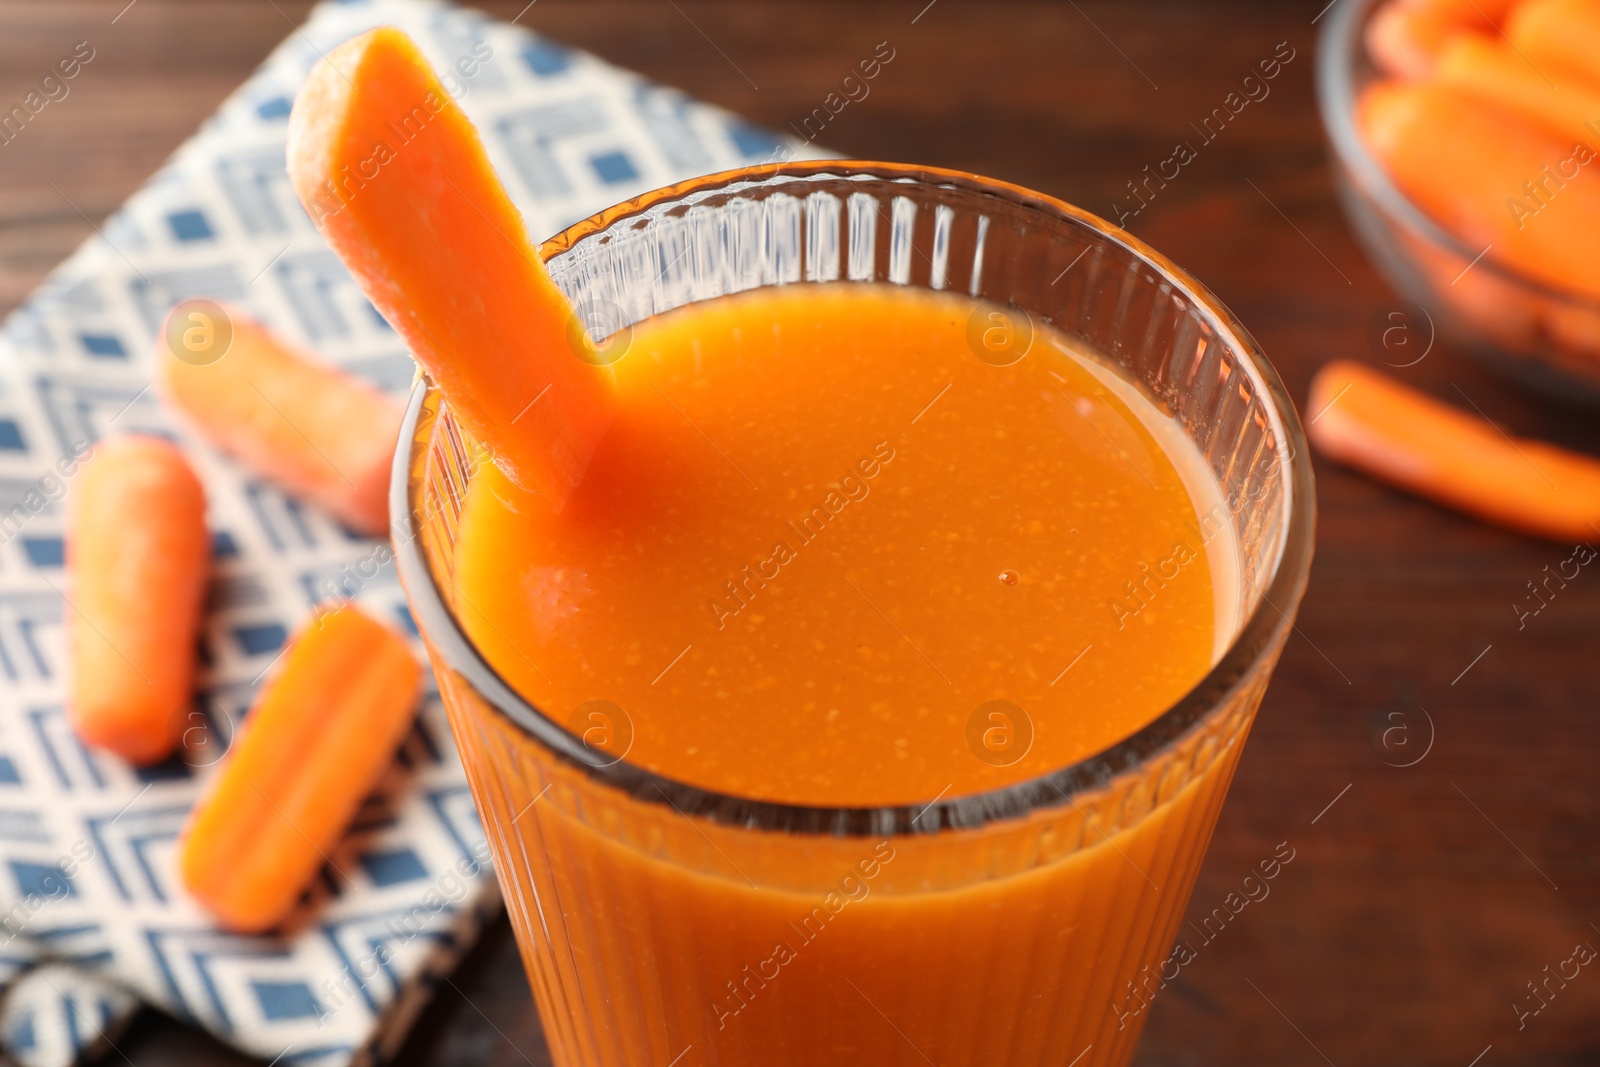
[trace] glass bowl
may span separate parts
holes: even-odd
[[[1358,238],[1381,273],[1401,295],[1421,307],[1430,320],[1428,338],[1435,332],[1496,370],[1549,397],[1600,406],[1600,301],[1548,286],[1498,262],[1481,247],[1469,247],[1432,220],[1397,187],[1363,141],[1355,124],[1355,106],[1361,90],[1379,75],[1365,48],[1366,26],[1384,0],[1342,0],[1330,9],[1320,32],[1316,78],[1321,116],[1331,147],[1338,196]],[[1412,348],[1403,358],[1407,363],[1419,358]]]

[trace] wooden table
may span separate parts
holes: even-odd
[[[1320,545],[1309,594],[1245,755],[1190,909],[1206,914],[1282,841],[1296,853],[1266,899],[1243,910],[1156,1001],[1138,1062],[1150,1064],[1434,1064],[1455,1067],[1593,1062],[1600,1053],[1600,974],[1585,970],[1521,1031],[1511,1005],[1580,941],[1600,946],[1599,753],[1600,572],[1585,571],[1521,629],[1513,605],[1572,549],[1486,528],[1319,462]],[[1296,51],[1264,102],[1250,104],[1129,226],[1213,288],[1247,324],[1300,398],[1315,367],[1338,355],[1374,360],[1368,323],[1393,297],[1357,249],[1334,201],[1311,85],[1317,0],[1044,4],[961,0],[768,4],[697,0],[541,0],[521,17],[537,30],[781,129],[805,116],[881,40],[897,51],[869,95],[829,124],[824,141],[845,154],[959,167],[1036,187],[1107,215],[1145,165],[1155,163],[1282,41]],[[91,38],[98,57],[65,106],[0,152],[0,306],[12,307],[162,161],[290,29],[307,5],[286,0],[209,3],[142,0],[111,25],[123,3],[12,2],[0,6],[0,99],[12,99],[73,41]],[[401,1063],[543,1065],[549,1060],[507,925],[496,925],[418,1023]],[[1600,452],[1594,416],[1551,408],[1440,347],[1405,375],[1425,389],[1460,402],[1457,387],[1508,428]],[[208,1038],[149,1011],[119,1045],[134,1065],[243,1062]],[[509,18],[526,0],[488,5]]]

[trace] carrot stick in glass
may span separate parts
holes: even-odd
[[[319,229],[446,397],[456,418],[515,482],[560,504],[578,482],[610,420],[615,405],[612,374],[575,317],[573,308],[549,277],[517,211],[490,164],[477,133],[410,38],[394,28],[377,28],[338,47],[313,69],[290,118],[288,168],[294,188]]]
[[[185,887],[230,930],[260,932],[280,924],[324,864],[360,807],[392,760],[414,718],[422,669],[400,636],[351,605],[342,605],[319,611],[292,641],[278,674],[264,687],[212,783],[190,816],[181,841],[180,868]]]
[[[182,713],[192,698],[196,669],[196,646],[210,556],[203,488],[182,454],[168,442],[150,437],[128,436],[102,441],[84,465],[69,496],[66,540],[67,618],[69,649],[67,716],[78,735],[88,743],[107,748],[138,764],[160,761],[172,752],[179,737]]]
[[[1539,441],[1511,437],[1485,419],[1440,402],[1360,363],[1338,360],[1325,365],[1314,378],[1308,403],[1308,437],[1327,456],[1388,483],[1500,525],[1560,541],[1584,541],[1600,537],[1600,460]]]

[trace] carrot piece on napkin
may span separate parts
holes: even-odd
[[[1314,378],[1308,403],[1310,439],[1327,456],[1399,487],[1494,523],[1557,540],[1588,540],[1600,536],[1600,460],[1534,440],[1509,437],[1487,420],[1440,402],[1362,364],[1336,360],[1324,366]]]
[[[318,363],[234,308],[192,311],[179,304],[171,316],[223,314],[230,320],[231,342],[222,353],[197,356],[168,340],[181,333],[185,323],[170,321],[157,345],[155,360],[158,391],[190,423],[221,448],[293,494],[310,500],[359,533],[381,537],[388,531],[387,499],[390,468],[403,413],[398,401],[337,368]]]
[[[422,668],[399,636],[351,605],[342,605],[320,612],[292,641],[279,673],[263,688],[211,785],[192,812],[181,842],[181,873],[186,888],[230,930],[260,932],[279,924],[292,910],[391,761],[414,717]]]
[[[516,484],[547,494],[558,508],[581,478],[616,405],[612,373],[576,321],[572,306],[552,282],[475,131],[411,39],[387,26],[361,35],[336,49],[315,67],[294,106],[290,121],[288,167],[295,190],[320,230],[444,394],[457,418]]]
[[[210,555],[203,490],[191,467],[175,447],[154,437],[129,436],[102,441],[83,467],[69,497],[66,543],[69,654],[67,715],[79,737],[138,763],[158,762],[173,751],[181,731],[181,716],[194,693],[196,646]]]
[[[1590,92],[1600,91],[1600,0],[1527,0],[1514,9],[1506,32],[1511,42],[1533,64],[1565,88],[1569,77],[1585,84]]]

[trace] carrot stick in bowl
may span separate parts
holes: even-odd
[[[1551,133],[1497,109],[1456,88],[1438,84],[1389,81],[1370,86],[1359,100],[1356,119],[1364,141],[1399,188],[1425,213],[1467,245],[1485,250],[1483,256],[1553,288],[1600,299],[1600,256],[1596,256],[1594,235],[1600,232],[1600,166],[1575,162],[1587,152]],[[1545,168],[1555,169],[1571,159],[1568,174],[1561,187],[1546,181]],[[1546,183],[1550,192],[1539,195],[1528,193],[1527,183]]]
[[[1572,541],[1600,537],[1600,460],[1535,440],[1510,437],[1487,420],[1438,401],[1364,365],[1342,360],[1327,363],[1314,378],[1308,403],[1308,435],[1315,446],[1331,458],[1391,484],[1497,524],[1555,540]]]
[[[155,375],[159,394],[207,438],[286,490],[319,505],[356,532],[374,536],[386,535],[389,472],[403,414],[400,403],[342,370],[313,360],[237,309],[199,302],[174,307],[155,349]],[[181,339],[189,333],[220,330],[232,339],[224,346],[186,346]],[[214,343],[216,332],[202,333]]]
[[[351,605],[319,611],[292,642],[279,673],[262,691],[209,788],[191,814],[180,843],[180,868],[185,887],[231,931],[260,932],[276,926],[292,911],[300,895],[325,863],[364,799],[387,768],[412,721],[418,700],[421,667],[399,636]]]
[[[1436,77],[1441,84],[1453,86],[1491,106],[1514,112],[1564,140],[1570,156],[1573,145],[1587,145],[1592,149],[1600,149],[1600,92],[1576,82],[1557,84],[1526,57],[1501,40],[1465,36],[1450,42],[1437,59]]]
[[[182,454],[166,440],[128,435],[101,442],[85,464],[69,498],[66,542],[67,606],[69,652],[67,716],[78,735],[86,742],[109,749],[136,763],[153,763],[167,757],[177,744],[182,713],[192,697],[196,670],[196,647],[210,554],[202,486]]]
[[[555,286],[472,126],[409,37],[387,26],[364,34],[335,49],[314,68],[292,109],[287,168],[300,201],[374,304],[403,337],[417,360],[443,391],[456,418],[514,482],[559,504],[579,481],[615,410],[614,379],[565,297]]]
[[[1515,8],[1506,30],[1510,42],[1534,65],[1565,88],[1569,77],[1586,86],[1590,92],[1600,91],[1600,0],[1526,0]]]
[[[1387,74],[1410,79],[1420,79],[1430,75],[1440,54],[1448,43],[1464,34],[1494,34],[1518,0],[1390,0],[1376,12],[1366,26],[1366,47],[1377,66]]]

